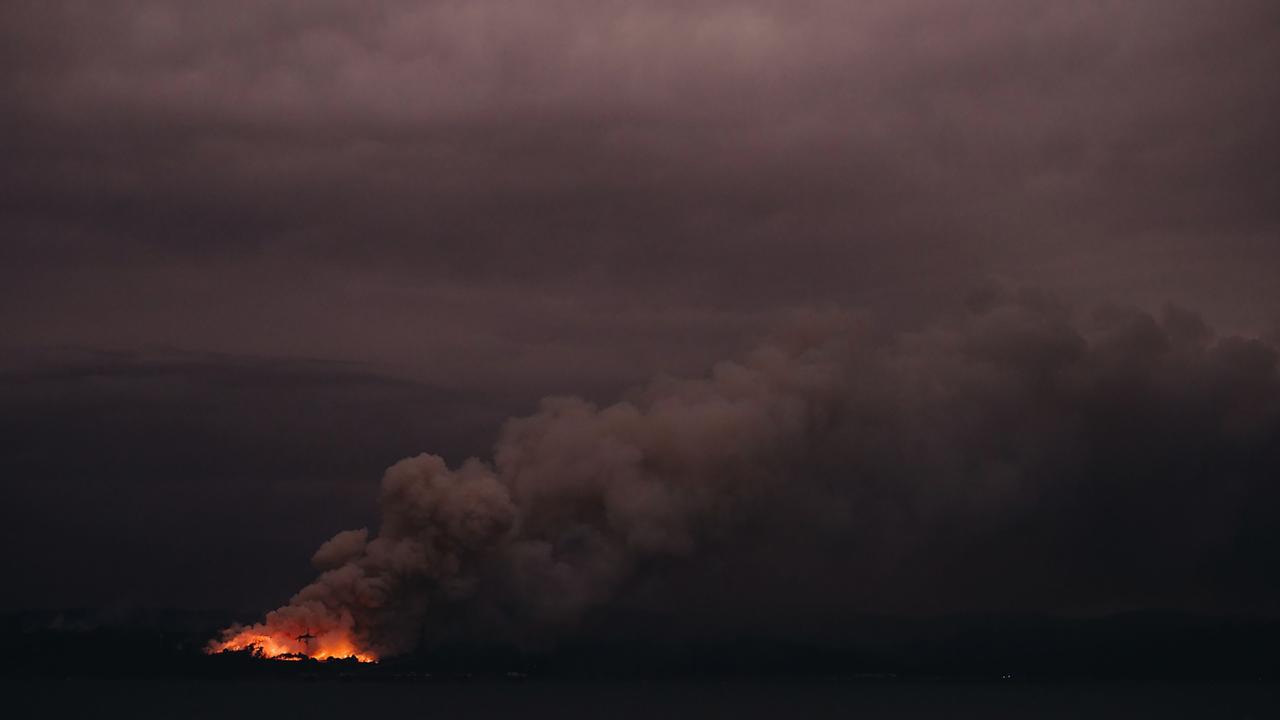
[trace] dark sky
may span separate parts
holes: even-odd
[[[310,579],[309,554],[338,529],[376,524],[379,475],[391,463],[419,452],[488,456],[505,418],[533,413],[541,396],[571,394],[605,402],[658,374],[695,375],[768,339],[852,314],[890,334],[921,330],[924,340],[882,341],[895,359],[958,392],[924,409],[973,408],[995,435],[1010,437],[1010,417],[1044,423],[1044,435],[1012,433],[1017,448],[1055,448],[1018,466],[1056,477],[1044,464],[1083,443],[1077,472],[1127,478],[1110,508],[1140,514],[1142,492],[1171,492],[1176,507],[1159,522],[1181,523],[1189,497],[1221,500],[1223,537],[1194,573],[1177,566],[1125,591],[1124,602],[1274,610],[1280,591],[1261,573],[1260,552],[1280,546],[1268,526],[1277,460],[1275,341],[1280,304],[1280,5],[1272,0],[729,2],[120,1],[9,0],[0,7],[0,430],[5,556],[2,608],[120,605],[267,608]],[[996,389],[945,359],[973,354],[1016,373],[1070,362],[1088,378],[1046,394]],[[1091,509],[1032,543],[1068,567],[1102,558]],[[1095,503],[1054,486],[1033,518],[1058,517]],[[884,456],[795,471],[834,477],[851,468],[888,477]],[[978,515],[986,543],[1018,536],[1019,520]],[[1083,418],[1133,422],[1107,436],[1058,431]],[[905,607],[918,579],[888,579],[882,609]],[[955,473],[987,445],[957,433]],[[1020,606],[1013,593],[965,595],[967,605]],[[1156,536],[1124,547],[1147,558],[1175,551]],[[1032,608],[1057,585],[1042,578],[1024,591]],[[1112,568],[1073,575],[1101,586],[1124,574]],[[999,567],[979,567],[974,581],[1003,588]],[[889,424],[911,438],[914,426],[896,409]],[[1111,598],[1082,595],[1075,607],[1106,607]],[[1266,501],[1246,517],[1234,509],[1242,498]],[[935,373],[919,343],[943,356]],[[1168,363],[1143,353],[1171,347]]]

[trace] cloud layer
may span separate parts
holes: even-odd
[[[446,328],[457,317],[439,307],[448,287],[463,295],[465,321],[508,337],[500,312],[507,294],[611,307],[624,322],[654,310],[676,318],[713,309],[739,316],[762,308],[855,302],[898,314],[936,309],[981,277],[1003,274],[1091,298],[1152,303],[1171,297],[1248,324],[1272,319],[1277,182],[1276,8],[1265,0],[1091,3],[1010,2],[555,2],[538,4],[380,1],[371,3],[13,2],[4,11],[3,212],[6,320],[23,341],[118,345],[123,337],[232,352],[408,360],[424,350],[406,337],[425,323]],[[336,318],[345,332],[322,332]]]

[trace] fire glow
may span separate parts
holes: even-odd
[[[227,652],[250,652],[255,656],[273,660],[296,661],[305,659],[322,660],[350,659],[365,663],[377,662],[377,657],[368,651],[360,650],[346,633],[339,630],[312,636],[308,630],[292,638],[286,634],[268,632],[257,626],[236,631],[232,629],[224,639],[212,641],[205,650],[211,654]]]

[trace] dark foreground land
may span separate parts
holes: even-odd
[[[1280,718],[1280,629],[1275,621],[1211,618],[1154,612],[1083,620],[1021,616],[957,617],[928,620],[869,618],[838,640],[798,642],[773,639],[656,640],[621,636],[562,644],[553,650],[521,651],[509,648],[439,647],[382,663],[266,661],[242,654],[207,657],[200,651],[226,616],[177,613],[127,613],[110,616],[82,613],[8,615],[0,626],[5,717],[322,718],[534,717],[583,718],[733,717],[738,718]]]

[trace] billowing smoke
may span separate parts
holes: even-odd
[[[254,628],[232,628],[227,638],[276,636],[290,652],[310,651],[292,639],[307,633],[377,655],[395,654],[447,633],[484,632],[520,637],[562,632],[596,609],[627,605],[671,608],[716,621],[862,610],[922,612],[1007,608],[1069,611],[1207,605],[1273,610],[1280,592],[1269,564],[1280,544],[1280,388],[1275,347],[1264,340],[1216,336],[1196,314],[1170,306],[1157,315],[1122,307],[1079,314],[1041,292],[995,289],[974,294],[963,313],[926,331],[889,332],[860,317],[836,313],[807,317],[740,360],[720,363],[699,379],[660,378],[605,408],[575,397],[547,398],[535,414],[507,422],[490,462],[472,459],[455,468],[428,453],[399,461],[383,477],[380,529],[341,532],[314,553],[320,576]]]

